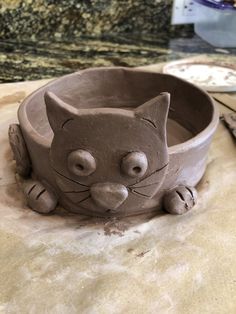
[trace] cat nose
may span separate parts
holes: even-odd
[[[128,192],[127,188],[123,185],[122,184],[110,183],[96,183],[91,186],[90,191],[92,199],[94,200],[97,205],[107,209],[115,210],[116,209],[125,201],[128,196]]]

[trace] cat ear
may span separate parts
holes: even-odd
[[[67,121],[73,120],[73,116],[77,114],[77,109],[69,105],[63,101],[53,93],[48,91],[46,92],[45,92],[44,96],[46,107],[47,116],[51,127],[53,131],[56,131],[63,128],[63,127]]]
[[[166,92],[163,92],[156,97],[150,100],[138,107],[135,111],[135,115],[140,118],[150,123],[153,127],[157,128],[160,126],[165,129],[168,114],[170,102],[170,94]]]

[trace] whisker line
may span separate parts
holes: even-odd
[[[86,189],[88,190],[78,191],[62,191],[63,193],[67,193],[68,194],[73,193],[78,194],[76,193],[80,194],[79,193],[87,192],[90,190]]]
[[[82,186],[84,186],[88,188],[90,187],[77,181],[68,177],[63,174],[62,174],[59,172],[54,168],[53,169],[56,173],[70,181],[78,184]]]
[[[79,204],[83,202],[91,197],[91,195],[90,195],[86,197],[80,201],[75,204]]]
[[[128,187],[132,187],[131,188],[137,184],[138,184],[143,181],[145,180],[154,174],[161,171],[162,170],[166,167],[167,167],[169,163],[166,164],[162,167],[158,169],[153,172],[148,176],[133,184]],[[151,183],[150,185],[152,185]]]
[[[136,194],[140,196],[147,197],[145,198],[150,198],[151,196],[144,194],[135,190],[132,190],[131,188],[130,192],[134,194]]]

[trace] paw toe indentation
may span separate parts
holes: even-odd
[[[30,194],[36,186],[36,184],[33,184],[31,188],[29,190],[27,194],[30,195]]]
[[[36,200],[38,200],[42,194],[47,190],[45,189],[44,189],[40,192],[39,193],[36,197]]]

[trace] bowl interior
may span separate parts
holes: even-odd
[[[168,118],[167,133],[169,146],[181,143],[193,137],[206,128],[212,120],[214,113],[214,108],[210,99],[205,92],[191,84],[176,77],[164,74],[121,68],[102,68],[100,69],[92,69],[75,73],[61,78],[54,81],[32,94],[26,101],[26,112],[28,120],[37,133],[45,137],[52,137],[52,131],[47,119],[44,98],[45,91],[49,90],[53,92],[64,101],[77,108],[100,108],[104,107],[130,109],[137,107],[162,92],[169,92],[171,95],[171,104]]]

